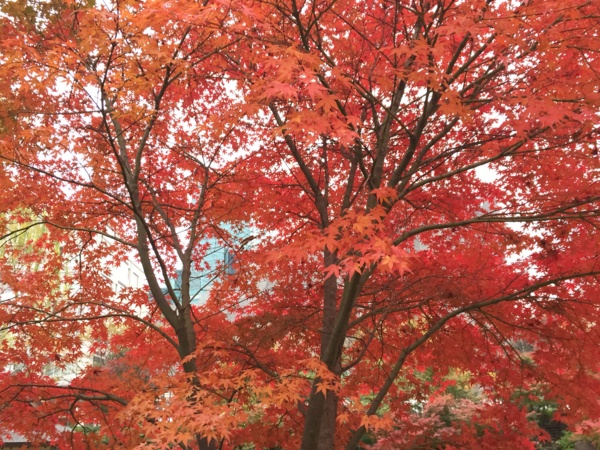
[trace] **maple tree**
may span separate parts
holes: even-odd
[[[532,448],[543,437],[522,399],[556,401],[558,418],[571,425],[594,423],[600,414],[598,401],[599,224],[597,122],[600,99],[600,1],[502,1],[197,1],[31,2],[20,0],[4,4],[1,16],[0,166],[2,245],[0,279],[3,286],[0,397],[0,422],[34,442],[51,441],[63,448],[229,448],[253,444],[255,448],[350,449],[376,441],[376,448],[439,445],[481,448]],[[234,270],[218,264],[209,300],[195,305],[190,286],[194,271],[207,270],[208,241],[217,239],[234,253]],[[139,260],[146,278],[145,287],[113,292],[108,272],[132,255]],[[85,367],[66,385],[43,374],[49,363],[66,369],[94,350],[112,355],[103,367]],[[478,393],[476,400],[448,397],[458,376]],[[252,229],[254,240],[240,238],[243,229]]]

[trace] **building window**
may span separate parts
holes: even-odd
[[[114,291],[116,295],[118,295],[127,287],[122,282],[118,282],[114,284]]]
[[[224,253],[224,260],[225,272],[227,275],[231,275],[235,274],[235,270],[233,266],[233,265],[235,261],[235,255],[233,251],[233,250],[225,248]]]

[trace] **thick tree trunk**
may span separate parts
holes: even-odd
[[[328,392],[326,397],[321,421],[321,425],[317,450],[333,450],[335,447],[336,423],[338,396],[333,392]]]
[[[333,322],[330,329],[328,323],[324,320],[321,360],[326,363],[330,371],[339,375],[347,324],[355,301],[364,284],[372,273],[369,269],[361,274],[356,273],[345,283],[340,305],[336,310]],[[325,396],[316,389],[321,380],[316,379],[313,385],[309,399],[307,412],[305,418],[305,426],[302,441],[301,450],[314,450],[319,448],[322,429],[330,429],[322,436],[330,436],[331,432],[335,437],[335,421],[324,423],[326,400]],[[334,443],[324,441],[323,445],[331,445],[323,448],[334,448]],[[326,312],[323,318],[330,318]],[[335,414],[338,411],[331,409]],[[326,301],[325,306],[329,306]],[[335,288],[337,289],[337,282]]]
[[[338,398],[333,392],[328,392],[326,397],[320,392],[316,392],[318,381],[318,378],[313,385],[309,399],[308,408],[306,413],[305,426],[302,441],[301,450],[333,450],[335,447],[336,425]]]
[[[306,415],[301,447],[301,450],[314,450],[319,448],[319,442],[321,434],[321,423],[325,406],[325,398],[322,393],[316,391],[316,380],[312,388],[308,403],[308,409]]]
[[[193,325],[193,320],[192,320],[190,307],[188,304],[180,314],[180,327],[176,330],[180,351],[180,357],[183,359],[193,354],[196,350],[196,336]],[[183,364],[184,372],[192,374],[196,372],[196,363],[195,359],[192,359]]]
[[[328,392],[326,397],[323,400],[323,408],[320,414],[317,450],[333,450],[335,446],[337,407],[338,397],[332,392]],[[337,311],[337,279],[331,275],[324,283],[324,303],[321,342],[321,359],[323,359],[326,347],[329,343],[336,319]],[[326,251],[324,255],[325,266],[335,263],[335,256]]]

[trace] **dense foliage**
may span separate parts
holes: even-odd
[[[596,0],[493,1],[475,0],[333,0],[145,1],[18,0],[3,3],[0,21],[0,200],[2,305],[0,309],[0,424],[36,443],[49,440],[62,448],[231,448],[253,444],[255,448],[352,449],[370,442],[377,448],[530,448],[545,437],[527,403],[554,402],[556,418],[573,427],[598,420],[600,275],[598,112],[600,101],[600,2]],[[109,271],[133,256],[146,274],[144,287],[113,291]],[[90,353],[109,355],[103,367],[83,364],[76,377],[61,385],[45,369],[76,367]],[[210,270],[215,277],[209,300],[195,305],[190,287],[193,273]],[[208,243],[218,241],[233,252],[234,268],[207,265]]]

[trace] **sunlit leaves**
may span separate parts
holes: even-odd
[[[366,432],[382,449],[414,445],[494,448],[500,439],[514,448],[527,448],[538,433],[525,408],[514,400],[513,393],[536,390],[556,399],[569,424],[598,416],[598,347],[598,183],[597,118],[599,98],[598,2],[368,1],[261,2],[126,1],[97,3],[26,2],[18,0],[3,6],[0,76],[0,175],[3,245],[0,278],[3,285],[2,336],[1,419],[37,442],[43,437],[74,448],[244,446],[315,449],[321,437],[354,448]],[[109,281],[111,267],[131,260],[142,263],[147,284],[118,290]],[[69,386],[54,384],[47,367],[64,370],[93,351],[111,356],[101,368],[84,362]],[[464,373],[480,393],[469,400],[450,396],[452,374]],[[194,305],[191,280],[213,289]],[[232,270],[216,257],[234,255]],[[339,414],[326,422],[326,408]]]

